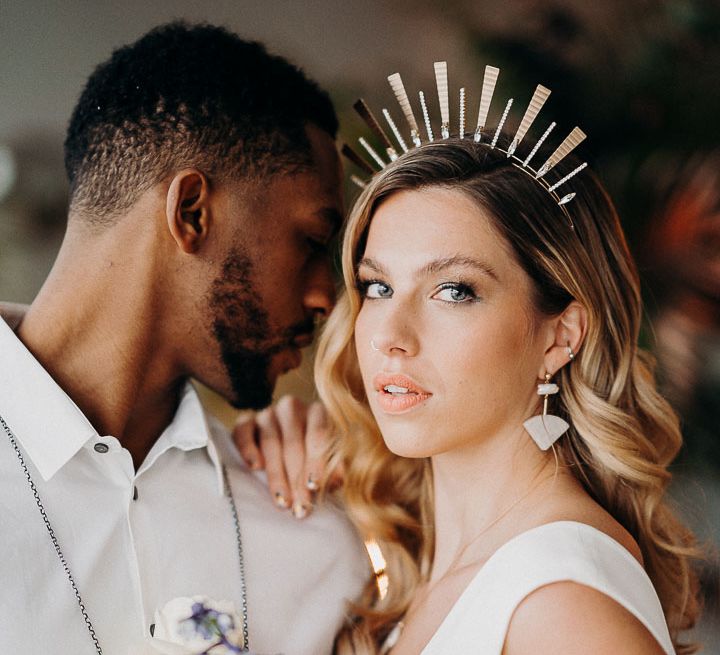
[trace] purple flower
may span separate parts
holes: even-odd
[[[188,637],[199,636],[206,640],[214,638],[225,638],[229,631],[235,629],[235,623],[233,618],[230,614],[222,612],[207,606],[201,602],[197,602],[192,605],[192,615],[181,623],[181,631]]]
[[[189,655],[230,655],[235,653],[247,655],[253,654],[244,647],[244,640],[240,625],[241,620],[232,602],[226,601],[215,601],[203,596],[175,598],[166,604],[163,609],[156,612],[154,637],[155,643],[182,646]]]

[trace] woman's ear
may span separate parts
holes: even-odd
[[[564,366],[571,362],[580,350],[587,331],[587,311],[585,307],[574,299],[560,315],[555,318],[552,325],[552,342],[546,350],[543,361],[544,370],[538,375],[538,379],[543,379],[546,373],[554,375]]]
[[[184,253],[194,253],[201,247],[207,238],[211,222],[211,214],[209,204],[209,183],[206,176],[195,168],[179,171],[173,178],[168,189],[166,201],[166,219],[171,234],[174,240]]]

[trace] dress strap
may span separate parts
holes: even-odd
[[[588,525],[571,521],[560,521],[543,525],[516,536],[497,550],[475,576],[424,650],[422,655],[435,655],[454,653],[481,653],[485,655],[501,655],[512,614],[526,596],[543,586],[556,582],[571,581],[596,589],[619,603],[645,626],[668,655],[675,654],[659,599],[645,570],[627,550],[608,535]]]

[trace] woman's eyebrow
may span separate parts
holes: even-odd
[[[418,270],[417,275],[424,275],[437,273],[452,267],[456,267],[473,268],[483,274],[493,278],[497,281],[498,277],[493,268],[484,262],[476,258],[467,256],[455,255],[455,256],[440,258],[430,262]],[[387,275],[387,272],[380,263],[375,260],[366,257],[360,260],[358,264],[358,268],[365,267],[380,275]]]
[[[361,267],[365,267],[381,275],[387,275],[387,273],[380,263],[370,258],[363,257],[358,263],[358,269]]]
[[[473,268],[497,281],[498,277],[493,268],[481,260],[473,257],[457,255],[450,257],[442,258],[434,260],[425,265],[420,271],[420,273],[428,274],[437,273],[451,267],[460,267]]]

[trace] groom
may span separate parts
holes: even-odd
[[[158,28],[115,53],[91,75],[69,122],[64,158],[71,186],[67,233],[52,272],[27,313],[6,309],[0,324],[0,577],[1,581],[0,652],[127,655],[150,635],[154,611],[175,597],[199,594],[247,608],[250,648],[255,652],[317,655],[330,652],[333,636],[343,618],[345,600],[357,596],[367,576],[366,560],[352,528],[338,511],[325,506],[303,523],[275,510],[262,483],[241,464],[223,428],[206,416],[188,379],[197,379],[242,409],[267,406],[277,377],[300,364],[300,349],[311,342],[315,318],[329,313],[334,301],[328,246],[342,223],[340,167],[334,142],[338,123],[327,95],[288,62],[220,28],[177,23]],[[227,496],[230,491],[237,507],[236,521]]]

